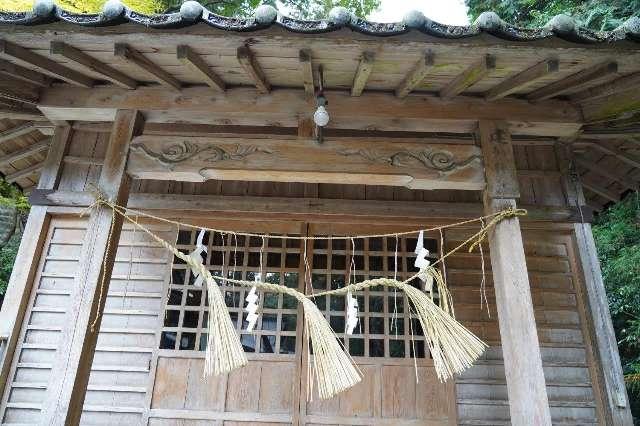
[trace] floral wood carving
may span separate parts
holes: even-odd
[[[182,142],[170,145],[158,152],[153,150],[142,143],[134,144],[131,145],[131,150],[135,152],[140,152],[164,166],[170,169],[197,156],[202,156],[203,162],[213,163],[230,160],[241,160],[253,154],[261,153],[266,154],[273,154],[273,150],[253,145],[244,145],[236,144],[233,148],[210,144],[202,145],[187,141]]]
[[[456,161],[452,153],[444,150],[436,150],[426,149],[418,151],[399,151],[389,155],[385,154],[381,154],[373,150],[363,149],[347,149],[339,151],[339,154],[346,156],[359,156],[365,159],[373,162],[384,163],[394,167],[414,167],[418,165],[437,172],[443,177],[470,166],[473,162],[482,160],[481,155],[472,155],[461,161]]]

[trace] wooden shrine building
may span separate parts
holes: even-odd
[[[260,6],[251,18],[225,18],[187,1],[177,13],[144,17],[113,0],[97,15],[75,15],[41,0],[27,13],[0,12],[0,172],[29,193],[33,205],[0,317],[0,424],[203,425],[632,425],[631,415],[590,224],[594,212],[638,187],[640,174],[640,19],[632,18],[613,32],[593,32],[560,15],[540,29],[518,29],[488,11],[469,27],[447,26],[412,12],[400,23],[371,23],[336,7],[325,20],[307,22],[285,17],[269,6]],[[443,264],[455,307],[456,318],[490,346],[476,365],[446,383],[438,382],[423,336],[389,289],[367,289],[361,293],[360,330],[344,336],[345,298],[329,297],[316,301],[364,374],[362,383],[330,400],[308,397],[308,351],[303,344],[302,311],[285,295],[263,294],[257,330],[247,333],[241,322],[245,288],[227,288],[224,293],[250,364],[227,375],[203,378],[208,300],[181,263],[143,233],[117,219],[111,232],[111,211],[103,205],[87,212],[97,188],[114,202],[158,216],[220,229],[306,236],[369,234],[410,230],[471,219],[512,206],[526,208],[529,215],[499,222],[484,248],[488,306],[481,305],[482,261],[479,251],[459,251]],[[305,275],[309,272],[314,290],[343,285],[347,269],[344,240],[318,240],[305,245],[271,239],[265,250],[266,280],[305,291]],[[357,276],[393,276],[396,255],[400,277],[412,275],[415,239],[369,238],[355,247]],[[229,268],[246,280],[256,275],[261,247],[251,238],[225,239],[219,234],[207,234],[208,264],[212,271]],[[426,236],[432,256],[448,251],[478,229],[476,224]],[[197,231],[151,220],[146,225],[186,252],[194,248]],[[313,123],[314,112],[324,98],[330,121],[322,129]],[[312,266],[305,272],[303,258],[307,251]],[[401,318],[392,331],[394,308]],[[99,331],[90,327],[97,316]]]

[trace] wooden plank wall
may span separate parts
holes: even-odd
[[[48,388],[48,381],[52,374],[51,365],[57,350],[57,343],[65,323],[68,310],[71,303],[70,296],[75,285],[74,276],[78,267],[85,230],[85,222],[74,219],[56,219],[51,222],[41,259],[34,259],[40,266],[34,280],[28,308],[17,346],[8,381],[0,407],[0,420],[1,424],[23,423],[37,423],[45,393],[54,391]]]
[[[133,233],[130,228],[124,231],[108,296],[82,419],[83,424],[136,424],[145,418],[151,403],[153,380],[150,376],[153,354],[158,346],[164,282],[167,276],[169,257],[140,233]],[[573,263],[570,235],[530,230],[524,235],[552,414],[558,424],[594,424],[598,421],[597,391],[581,302],[580,287]],[[64,314],[69,304],[68,295],[81,248],[83,224],[78,218],[53,222],[39,274],[34,284],[34,291],[12,373],[13,381],[5,395],[2,423],[27,423],[37,420],[40,402],[50,373],[46,363],[54,356],[56,337],[64,323]],[[458,254],[447,262],[447,271],[454,295],[457,316],[492,345],[482,360],[457,380],[458,420],[460,424],[509,424],[509,415],[496,316],[491,285],[489,257],[485,258],[491,319],[479,307],[480,258],[477,254]],[[480,193],[457,191],[413,191],[403,188],[317,184],[288,184],[261,182],[210,181],[201,184],[147,181],[135,181],[133,190],[137,192],[239,195],[459,202],[480,202]],[[561,206],[566,204],[553,147],[519,147],[516,151],[522,195],[521,203]],[[100,165],[65,163],[59,190],[87,190],[99,177]],[[103,158],[108,134],[78,131],[74,135],[68,155],[78,157]],[[464,235],[456,232],[447,232],[445,243],[450,248]],[[172,238],[169,228],[157,228],[168,238]]]
[[[538,332],[553,424],[601,424],[597,411],[597,399],[589,341],[582,312],[581,285],[573,263],[572,242],[569,235],[562,235],[556,232],[524,231],[524,241]],[[446,262],[449,283],[453,296],[457,318],[488,343],[490,347],[481,360],[459,377],[457,383],[458,423],[468,425],[510,425],[507,394],[492,280],[489,248],[485,243],[484,248],[486,272],[486,293],[489,303],[489,314],[486,308],[480,309],[481,256],[477,251],[471,254],[464,252],[455,255]],[[468,237],[468,231],[449,231],[445,238],[447,247],[452,248]]]

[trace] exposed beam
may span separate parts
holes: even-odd
[[[617,73],[618,67],[616,62],[606,62],[593,66],[591,66],[583,70],[538,89],[528,94],[526,98],[531,101],[538,101],[550,98],[561,94],[571,90],[575,90],[592,83],[595,81],[611,75]]]
[[[187,45],[179,45],[177,48],[177,59],[184,65],[191,70],[192,73],[202,79],[208,86],[221,91],[226,91],[226,84],[196,52]]]
[[[420,59],[406,76],[396,89],[395,93],[397,97],[402,98],[406,97],[412,90],[420,84],[433,68],[434,62],[434,54],[430,51],[426,51]]]
[[[0,54],[6,57],[10,57],[21,61],[39,69],[40,70],[68,82],[82,87],[91,88],[95,83],[93,79],[67,67],[63,66],[56,62],[44,56],[34,53],[27,49],[4,40],[0,40]]]
[[[314,109],[302,90],[278,89],[264,96],[248,88],[230,88],[224,93],[208,88],[196,87],[183,89],[180,93],[157,87],[141,87],[134,91],[112,88],[77,89],[72,91],[63,86],[44,89],[38,106],[50,120],[77,121],[113,121],[117,108],[142,110],[149,123],[176,123],[220,124],[246,126],[274,126],[297,128],[300,114]],[[343,91],[326,90],[332,116],[331,129],[357,129],[388,131],[473,133],[479,119],[507,119],[513,134],[561,137],[573,136],[582,125],[582,117],[578,108],[565,101],[552,100],[533,104],[520,99],[506,98],[490,103],[474,97],[445,100],[429,95],[411,95],[401,99],[385,93],[365,92],[361,97],[353,97]]]
[[[37,109],[24,107],[18,107],[4,106],[0,105],[0,118],[12,119],[17,120],[41,120],[45,118],[42,112]]]
[[[26,168],[22,169],[12,173],[5,176],[5,180],[9,183],[13,183],[18,180],[22,178],[28,177],[34,174],[38,173],[42,170],[44,166],[44,161],[39,163],[35,164]]]
[[[203,211],[229,214],[234,216],[287,218],[313,217],[325,220],[344,220],[348,217],[357,218],[374,217],[389,221],[396,221],[404,223],[418,223],[426,219],[475,218],[483,214],[482,205],[478,203],[453,203],[437,202],[358,200],[284,197],[162,194],[146,193],[131,193],[126,207],[147,211],[160,210],[188,212]],[[76,191],[67,191],[35,190],[30,198],[30,202],[34,205],[86,207],[94,203],[94,196],[88,192]],[[523,205],[528,214],[521,219],[527,221],[575,222],[580,220],[580,215],[576,207],[566,207]]]
[[[375,53],[368,51],[363,52],[354,76],[351,92],[351,96],[360,96],[366,85],[368,79],[373,69],[374,64],[375,60]]]
[[[41,87],[46,87],[50,86],[52,79],[44,74],[28,69],[4,60],[0,60],[0,73],[5,74],[10,76]]]
[[[600,196],[613,202],[618,202],[620,199],[619,195],[597,184],[587,181],[583,179],[581,183],[584,188]]]
[[[581,105],[585,123],[595,123],[631,117],[635,113],[640,112],[640,87],[636,86],[630,86],[622,91],[608,95],[585,101]]]
[[[35,130],[33,122],[29,122],[18,125],[12,128],[7,129],[0,132],[0,143],[5,141],[10,140],[29,133]]]
[[[493,101],[509,95],[523,88],[540,79],[558,71],[559,67],[558,59],[547,59],[525,70],[506,79],[486,92],[484,97],[488,101]]]
[[[127,45],[120,43],[116,43],[114,49],[114,54],[125,61],[129,62],[140,68],[155,77],[156,81],[163,85],[179,90],[181,89],[181,84],[178,80],[141,54]]]
[[[271,90],[271,85],[267,80],[262,69],[257,61],[253,52],[248,46],[241,46],[237,48],[237,59],[239,63],[253,82],[260,93],[269,93]]]
[[[83,66],[96,73],[100,74],[110,81],[126,89],[135,89],[137,86],[137,82],[123,73],[104,63],[92,57],[78,49],[68,44],[58,41],[52,41],[50,44],[50,53],[60,55],[67,59]]]
[[[640,72],[637,72],[620,77],[613,81],[609,82],[590,88],[588,88],[580,92],[574,94],[569,97],[571,101],[578,102],[582,102],[586,100],[610,95],[627,90],[632,87],[637,87],[640,83]]]
[[[446,99],[451,98],[458,95],[487,76],[496,66],[496,61],[494,56],[487,54],[470,66],[462,73],[442,88],[439,93],[439,96]]]
[[[572,144],[573,146],[578,147],[584,147],[597,149],[606,154],[614,156],[625,163],[637,168],[640,168],[640,159],[623,151],[616,147],[612,147],[605,143],[595,142],[579,141]]]
[[[301,69],[303,84],[305,92],[309,97],[313,97],[315,94],[315,86],[313,69],[313,65],[312,54],[310,49],[301,49],[299,52],[299,60],[301,65]]]
[[[0,98],[14,102],[33,105],[38,102],[40,87],[9,76],[0,76]]]
[[[0,158],[0,167],[22,159],[26,158],[43,151],[49,148],[50,138],[31,145],[24,148],[1,157]]]
[[[574,159],[575,163],[586,169],[599,175],[613,180],[623,185],[627,188],[631,190],[638,190],[639,186],[638,182],[633,181],[630,177],[622,176],[599,164],[577,155],[575,155],[573,159]]]

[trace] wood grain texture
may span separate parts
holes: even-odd
[[[69,90],[61,86],[44,90],[38,106],[50,120],[112,121],[116,110],[120,108],[141,110],[149,123],[168,123],[177,122],[211,124],[272,126],[275,122],[280,127],[297,127],[300,113],[315,109],[301,90],[279,89],[267,95],[256,94],[255,90],[244,88],[230,88],[225,93],[205,88],[185,88],[179,93],[158,88],[140,88],[135,91],[107,88]],[[343,91],[328,91],[324,93],[330,101],[331,129],[363,129],[462,133],[475,131],[478,119],[506,120],[515,135],[565,136],[574,135],[581,125],[582,117],[577,108],[563,101],[544,101],[533,105],[526,101],[506,98],[489,103],[481,99],[468,97],[446,100],[427,95],[409,95],[401,100],[389,94],[365,92],[361,97],[352,97]]]
[[[512,76],[495,86],[485,93],[485,99],[488,101],[493,101],[509,95],[530,85],[540,79],[546,77],[550,74],[558,71],[559,65],[557,60],[545,60],[519,73]]]
[[[570,90],[576,90],[598,80],[618,72],[618,66],[616,62],[608,61],[588,68],[545,86],[530,93],[525,97],[532,101],[538,101],[550,98],[561,94]]]
[[[77,424],[80,419],[98,335],[98,331],[104,308],[104,301],[99,294],[107,292],[115,257],[115,250],[122,226],[122,218],[112,218],[111,209],[101,206],[93,211],[89,220],[86,237],[84,243],[86,248],[80,261],[77,285],[72,295],[75,302],[70,308],[70,324],[63,330],[61,350],[56,356],[53,367],[58,373],[52,382],[52,388],[58,390],[49,394],[43,405],[43,420],[50,424]],[[142,119],[138,111],[119,111],[116,116],[99,181],[99,186],[106,196],[118,203],[126,203],[129,189],[129,179],[125,171],[129,146],[132,137],[141,130]],[[91,329],[94,318],[98,318],[96,329]]]
[[[435,63],[434,54],[429,50],[423,55],[394,91],[396,96],[400,98],[406,97],[412,90],[422,83],[426,76],[428,75]]]
[[[247,46],[242,46],[237,48],[237,60],[251,80],[252,80],[258,90],[259,93],[269,93],[271,90],[271,85],[267,80],[264,73],[251,49]]]
[[[45,56],[34,53],[29,50],[5,40],[0,40],[0,54],[6,57],[17,59],[39,69],[41,71],[53,75],[58,78],[81,87],[91,88],[95,82],[90,78],[76,71],[61,65]]]
[[[439,92],[439,97],[447,99],[458,95],[484,78],[496,67],[496,60],[494,56],[487,54],[478,61],[470,66],[462,73],[442,88]]]
[[[114,55],[125,61],[129,62],[142,69],[153,76],[159,83],[177,90],[181,89],[182,85],[179,80],[178,80],[162,68],[151,61],[142,54],[125,44],[120,43],[116,43],[114,47]]]
[[[365,87],[370,75],[373,70],[375,62],[375,53],[367,51],[363,52],[358,64],[358,66],[356,70],[351,88],[351,96],[360,96],[362,93]]]
[[[299,52],[299,58],[301,70],[302,79],[305,92],[308,97],[311,97],[315,95],[315,90],[314,75],[312,53],[310,49],[301,49]]]
[[[307,141],[295,139],[203,138],[177,138],[173,136],[143,136],[135,138],[127,171],[133,176],[142,179],[176,180],[198,182],[210,179],[294,182],[313,182],[391,185],[425,189],[483,189],[484,185],[480,152],[476,146],[408,144],[397,142],[385,144],[379,142],[374,148],[365,143],[358,144],[353,141],[327,140],[321,145],[311,144]],[[165,155],[171,150],[181,151],[177,156]]]
[[[480,121],[478,132],[483,154],[485,167],[485,175],[487,186],[487,194],[492,198],[519,198],[520,194],[512,143],[509,131],[503,122]]]
[[[205,63],[201,57],[192,49],[186,45],[180,45],[177,49],[177,58],[194,73],[193,74],[201,78],[208,86],[221,91],[226,91],[226,85],[222,79],[213,71],[209,65]]]
[[[123,73],[108,65],[94,58],[82,51],[66,43],[57,41],[52,41],[50,45],[50,50],[52,54],[60,55],[71,61],[76,63],[92,71],[101,75],[110,81],[126,89],[135,89],[137,86],[137,82]]]

